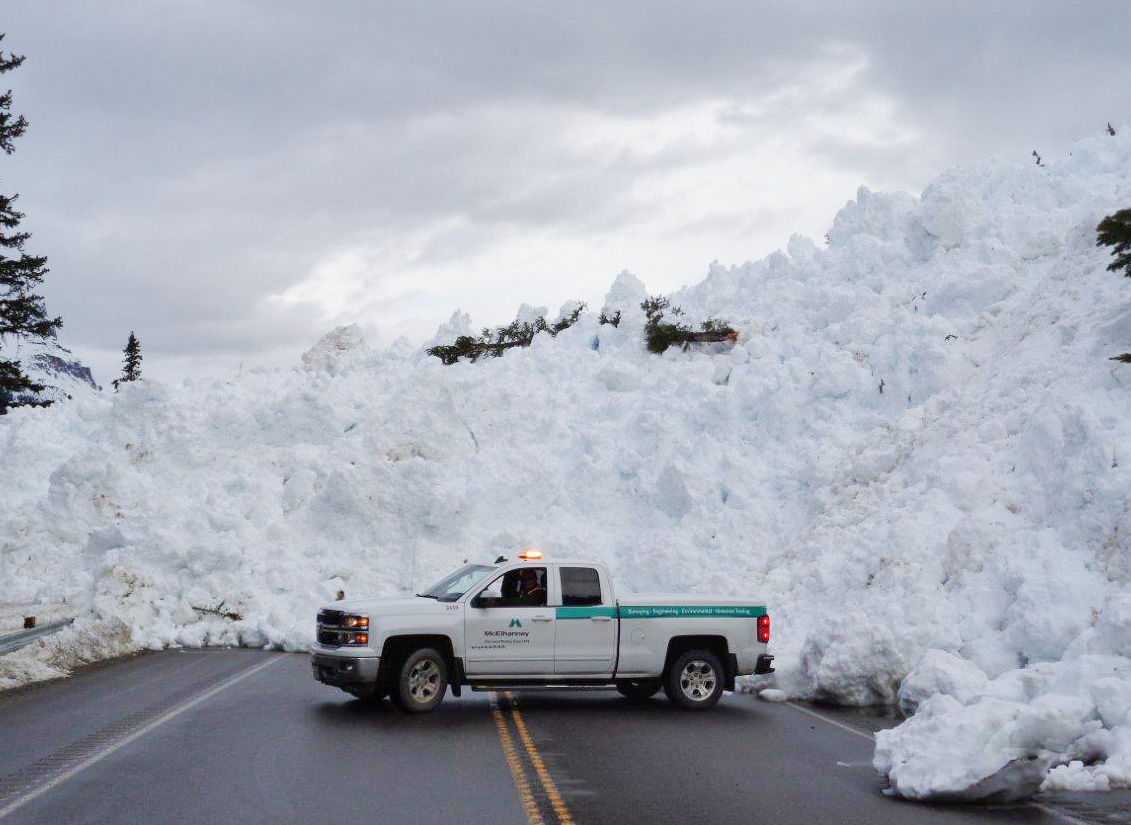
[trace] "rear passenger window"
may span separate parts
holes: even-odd
[[[569,567],[561,567],[562,601],[564,606],[576,606],[601,605],[602,599],[598,571],[593,568]]]

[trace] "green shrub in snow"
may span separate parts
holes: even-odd
[[[647,347],[652,353],[661,354],[674,345],[679,345],[685,349],[692,343],[707,343],[711,342],[736,341],[738,333],[725,322],[710,318],[701,324],[700,330],[696,331],[686,324],[664,322],[665,311],[669,310],[674,317],[683,315],[680,307],[671,307],[669,299],[658,296],[648,299],[641,304],[647,319],[645,330]]]

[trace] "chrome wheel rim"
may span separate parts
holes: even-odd
[[[409,693],[415,702],[426,703],[435,697],[440,690],[441,674],[438,665],[429,658],[416,663],[409,672],[408,681]]]
[[[693,660],[684,667],[680,676],[680,687],[683,694],[686,698],[694,702],[706,701],[714,692],[717,682],[717,677],[713,667],[708,662],[701,660]]]

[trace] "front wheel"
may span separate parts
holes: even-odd
[[[446,661],[440,652],[431,648],[421,648],[409,654],[401,665],[396,683],[390,693],[390,698],[399,710],[410,713],[419,713],[432,711],[442,700],[449,684]]]
[[[664,689],[667,696],[674,705],[685,710],[706,710],[714,707],[722,696],[724,682],[722,665],[716,655],[708,650],[688,650],[674,660],[665,678]]]
[[[621,681],[616,684],[617,691],[623,696],[629,699],[640,701],[649,699],[657,693],[662,687],[660,680],[637,680],[635,681]]]

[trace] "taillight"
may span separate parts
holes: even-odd
[[[769,614],[758,617],[758,641],[761,643],[769,643],[771,636],[771,622]]]

